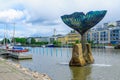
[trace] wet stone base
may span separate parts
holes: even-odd
[[[69,63],[70,66],[84,66],[88,64],[92,64],[94,61],[94,59],[92,55],[91,48],[90,44],[86,43],[85,46],[86,48],[83,54],[82,47],[82,46],[83,45],[79,44],[74,45],[72,53],[72,57]]]

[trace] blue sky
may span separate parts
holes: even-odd
[[[98,25],[102,24],[105,22],[110,22],[118,20],[120,20],[120,11],[119,6],[120,8],[119,1],[120,0],[0,0],[0,33],[1,31],[0,37],[3,37],[4,31],[4,27],[7,23],[7,31],[6,35],[10,36],[8,37],[12,36],[13,28],[13,23],[17,23],[15,25],[16,33],[15,31],[15,36],[22,37],[35,36],[33,35],[48,36],[53,35],[53,29],[56,28],[57,34],[66,34],[72,29],[63,23],[60,17],[61,16],[65,14],[70,14],[74,12],[82,12],[86,13],[89,11],[94,10],[92,11],[99,10],[106,10],[108,11],[105,17]]]

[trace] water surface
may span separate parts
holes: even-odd
[[[28,53],[33,55],[33,59],[31,60],[22,60],[17,62],[21,64],[21,65],[30,69],[34,71],[37,71],[41,73],[45,73],[49,75],[53,80],[120,80],[120,50],[108,49],[92,49],[92,52],[95,59],[95,63],[84,67],[69,67],[69,65],[68,64],[71,58],[72,50],[72,48],[49,48],[33,47],[35,48],[29,47],[30,51],[30,52]]]

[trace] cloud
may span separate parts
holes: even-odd
[[[78,12],[82,12],[82,11],[86,13],[89,11],[94,10],[108,10],[107,18],[109,18],[110,15],[115,15],[116,13],[116,16],[118,16],[120,12],[120,10],[118,8],[120,7],[119,2],[119,0],[92,0],[87,1],[83,0],[70,0],[72,1],[64,0],[46,0],[48,1],[42,0],[21,0],[15,1],[17,0],[10,0],[12,1],[7,1],[7,7],[9,4],[9,8],[11,3],[11,7],[15,9],[22,10],[26,10],[26,12],[30,14],[29,19],[27,19],[28,22],[32,22],[33,20],[33,23],[37,21],[45,20],[49,21],[58,19],[61,16],[65,14],[70,14],[77,11]],[[113,19],[110,20],[117,19],[115,17],[115,16],[114,17]],[[4,2],[3,0],[2,3]],[[109,19],[107,19],[109,20],[111,19]]]
[[[107,1],[101,0],[91,0],[87,1],[81,0],[73,0],[69,1],[65,0],[46,0],[48,1],[40,0],[21,0],[21,1],[18,5],[20,6],[24,6],[24,10],[26,10],[26,12],[27,12],[29,16],[27,18],[26,22],[31,23],[35,25],[39,25],[42,24],[47,26],[50,25],[58,25],[63,23],[62,21],[59,23],[53,22],[57,20],[58,20],[58,22],[61,20],[60,17],[61,16],[65,14],[72,14],[74,12],[82,12],[87,13],[88,11],[95,10],[106,10],[108,11],[105,17],[101,22],[100,24],[104,24],[102,23],[110,21],[114,21],[118,20],[119,14],[120,14],[120,10],[118,9],[119,7],[119,0],[105,0]]]
[[[3,22],[9,23],[10,22],[14,22],[18,20],[22,20],[25,16],[23,11],[22,11],[11,9],[8,10],[0,11],[0,21]]]
[[[61,16],[67,14],[71,14],[74,12],[82,12],[87,13],[88,11],[95,10],[106,10],[108,11],[104,19],[98,24],[102,24],[105,22],[114,21],[119,20],[120,8],[119,10],[120,5],[119,4],[119,0],[87,0],[89,1],[81,0],[69,0],[71,1],[65,0],[46,0],[48,1],[42,0],[6,0],[0,0],[1,7],[0,8],[0,21],[7,21],[5,22],[12,21],[10,22],[15,21],[18,23],[23,23],[21,24],[16,24],[16,31],[20,32],[19,33],[15,35],[21,34],[22,35],[28,35],[37,34],[37,33],[41,35],[48,35],[53,34],[53,29],[56,28],[58,34],[64,34],[68,33],[71,29],[66,25],[63,23],[60,17]],[[29,34],[26,34],[27,32]],[[7,4],[4,4],[5,3]],[[26,30],[26,33],[25,32]]]

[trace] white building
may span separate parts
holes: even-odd
[[[117,21],[115,26],[115,24],[112,24],[112,26],[110,26],[109,28],[109,23],[105,23],[104,26],[100,28],[101,27],[98,28],[89,30],[87,34],[87,40],[89,41],[93,41],[95,43],[99,43],[106,44],[110,43],[111,44],[116,44],[120,43],[120,26],[117,25],[120,25],[120,21]],[[111,25],[111,22],[110,24]]]
[[[50,42],[50,38],[48,37],[28,37],[27,40],[28,43],[31,43],[32,38],[34,38],[36,42],[48,42],[49,43]]]

